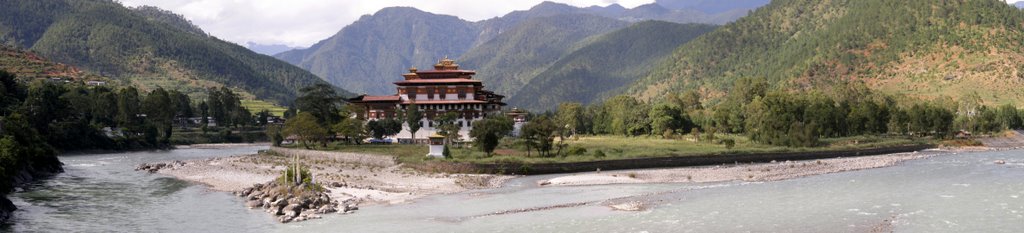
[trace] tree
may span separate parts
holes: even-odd
[[[540,155],[544,157],[549,156],[549,152],[553,147],[553,141],[556,133],[560,127],[546,116],[540,116],[525,124],[522,128],[521,138],[527,146],[527,150],[529,151],[531,147],[536,149]]]
[[[202,127],[204,127],[208,126],[209,122],[209,107],[206,101],[202,101],[198,106],[198,111],[199,109],[201,119],[200,119]]]
[[[369,130],[372,136],[377,139],[382,139],[386,137],[396,135],[401,131],[402,127],[402,123],[396,119],[390,118],[384,118],[382,119],[374,120],[367,123],[367,130]]]
[[[666,103],[657,104],[649,110],[648,117],[651,123],[652,132],[656,132],[660,133],[678,130],[682,130],[682,132],[689,131],[683,127],[688,123],[684,122],[681,110],[677,107]]]
[[[274,146],[281,146],[282,143],[284,139],[284,136],[282,132],[283,131],[282,127],[277,125],[272,125],[274,126],[268,126],[266,130],[266,135],[267,133],[268,138],[270,138],[273,145]]]
[[[302,93],[300,97],[296,99],[296,103],[298,111],[311,113],[317,119],[317,123],[322,126],[329,126],[338,123],[341,119],[341,114],[342,98],[336,93],[334,88],[327,84],[318,84],[311,86],[300,89]]]
[[[405,113],[405,123],[408,125],[412,140],[415,144],[416,138],[416,134],[422,126],[421,120],[424,118],[423,113],[419,110],[419,106],[414,103],[407,106]]]
[[[130,132],[141,132],[142,128],[142,121],[139,117],[140,111],[141,113],[140,98],[137,90],[133,87],[129,87],[120,90],[118,94],[118,99],[117,103],[118,109],[117,122],[118,126],[123,128]]]
[[[1005,104],[999,108],[998,113],[998,120],[1002,125],[1003,129],[1017,129],[1021,128],[1023,123],[1019,115],[1019,110],[1011,104]]]
[[[362,120],[355,118],[345,118],[340,122],[332,127],[333,130],[347,139],[351,143],[359,144],[361,142],[367,137],[365,124]]]
[[[146,115],[146,119],[157,133],[157,140],[162,144],[168,144],[172,133],[173,119],[177,108],[167,106],[172,106],[172,102],[167,92],[162,88],[157,88],[148,94],[143,101],[143,111]],[[147,129],[147,132],[152,130]]]
[[[558,108],[556,118],[556,122],[560,125],[567,128],[571,131],[571,135],[576,135],[580,131],[585,131],[584,118],[584,112],[585,110],[582,104],[578,103],[561,103]]]
[[[317,122],[317,118],[310,113],[306,112],[302,112],[292,119],[288,120],[285,125],[284,132],[285,135],[297,137],[301,142],[305,148],[310,149],[308,142],[313,142],[318,140],[323,141],[323,138],[328,134],[327,130],[320,126]]]
[[[474,144],[489,156],[490,156],[499,143],[502,138],[510,133],[513,129],[513,121],[509,118],[502,115],[488,117],[474,123],[474,127],[470,132],[470,137],[474,138]]]
[[[459,116],[456,112],[449,112],[439,116],[434,117],[434,124],[438,134],[445,137],[446,144],[450,143],[459,138],[459,131],[461,130],[461,126],[455,123]]]

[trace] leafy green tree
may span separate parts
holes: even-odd
[[[389,136],[393,136],[399,133],[402,128],[402,124],[399,120],[391,118],[384,118],[382,119],[374,120],[367,122],[367,128],[371,133],[372,136],[377,139],[382,139]]]
[[[454,141],[460,137],[459,132],[461,130],[461,126],[455,122],[459,119],[459,115],[456,112],[449,112],[439,116],[434,117],[434,124],[438,134],[445,137],[446,144]]]
[[[317,118],[318,125],[329,126],[335,124],[341,120],[341,115],[342,99],[331,85],[323,84],[317,84],[312,86],[306,87],[301,89],[302,95],[295,101],[298,112],[306,112],[310,113]]]
[[[1021,116],[1019,116],[1019,111],[1016,107],[1011,104],[1005,104],[999,108],[998,113],[998,121],[1002,124],[1002,128],[1007,129],[1020,129],[1024,124],[1021,119]]]
[[[545,157],[551,156],[550,152],[554,146],[554,139],[560,127],[546,116],[541,116],[531,120],[522,127],[521,138],[529,151],[531,147],[537,150],[540,156]]]
[[[286,121],[284,129],[284,135],[288,135],[289,137],[294,136],[300,141],[305,148],[309,149],[309,143],[319,141],[324,142],[324,137],[326,137],[329,132],[317,123],[317,118],[310,113],[306,112],[301,112],[295,117]]]
[[[209,109],[210,109],[206,101],[202,101],[197,107],[201,117],[200,122],[202,127],[207,127],[209,123],[209,119],[210,115]]]
[[[419,110],[419,106],[415,104],[409,104],[405,113],[405,122],[408,126],[411,134],[411,138],[415,144],[416,138],[416,134],[422,126],[423,113]]]
[[[513,120],[505,116],[499,115],[497,116],[491,116],[474,123],[474,127],[470,131],[470,137],[474,138],[474,144],[489,156],[492,154],[502,138],[512,132],[513,128]]]
[[[172,132],[173,120],[176,112],[176,108],[167,106],[173,106],[171,99],[167,92],[162,88],[157,88],[148,94],[142,102],[143,112],[146,116],[144,120],[148,121],[156,132],[155,134],[157,138],[155,141],[158,141],[163,144],[168,144]],[[150,130],[151,129],[147,129],[147,136]]]
[[[681,109],[673,105],[665,103],[657,104],[652,107],[648,114],[648,118],[650,119],[651,123],[652,132],[670,132],[679,130],[684,133],[690,129],[685,127],[689,125],[688,119],[684,119]]]
[[[575,135],[581,131],[586,131],[585,119],[585,110],[582,104],[578,103],[561,103],[558,108],[556,118],[556,123],[567,128],[571,131],[569,135]]]
[[[363,120],[356,118],[345,118],[340,122],[332,127],[334,131],[346,138],[350,143],[359,144],[367,137],[366,129],[366,125]]]

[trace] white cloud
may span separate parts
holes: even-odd
[[[146,5],[155,6],[181,14],[209,33],[219,38],[244,45],[248,42],[264,44],[283,44],[291,46],[309,46],[336,33],[343,27],[353,22],[363,15],[371,14],[385,7],[398,6],[411,6],[429,12],[457,16],[466,20],[475,21],[501,16],[515,10],[526,10],[544,0],[508,0],[492,1],[470,0],[291,0],[284,1],[280,0],[120,0],[125,6],[137,6]],[[652,2],[654,0],[553,0],[576,6],[607,5],[617,3],[626,7],[633,7]]]

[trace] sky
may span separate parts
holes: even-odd
[[[516,10],[525,10],[540,3],[545,0],[120,0],[125,6],[154,6],[180,14],[213,36],[245,46],[250,42],[261,44],[281,44],[293,47],[306,47],[331,36],[363,15],[372,14],[385,7],[400,6],[409,6],[437,14],[453,15],[469,21],[477,21],[500,16]],[[549,0],[581,7],[597,5],[604,6],[616,3],[629,8],[653,2],[655,0]]]

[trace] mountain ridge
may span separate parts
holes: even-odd
[[[662,10],[663,14],[640,14],[617,5],[581,8],[555,2],[543,2],[527,10],[514,11],[502,16],[474,22],[466,21],[450,16],[435,14],[406,7],[389,7],[370,15],[365,15],[353,23],[346,26],[337,33],[306,49],[290,50],[273,56],[308,70],[333,84],[342,85],[358,93],[379,94],[390,94],[394,92],[391,82],[400,80],[401,76],[408,68],[416,66],[429,66],[442,57],[458,58],[531,19],[560,15],[585,14],[621,21],[638,22],[649,18],[666,21],[681,22],[695,21],[725,23],[741,16],[733,12],[712,16],[694,16],[698,13],[690,14],[693,10]],[[415,22],[402,23],[402,19],[412,16],[394,13],[399,10],[418,17],[417,23],[423,27],[444,28],[436,30],[411,29],[404,26]],[[346,49],[325,45],[347,43],[350,48]],[[483,70],[488,67],[464,66],[469,69]],[[422,38],[439,38],[434,41],[423,41]],[[410,34],[417,34],[417,38],[410,39]],[[363,51],[353,48],[374,48]],[[352,65],[357,60],[359,65]]]
[[[114,1],[102,0],[40,0],[36,1],[0,1],[0,34],[0,41],[37,53],[57,62],[73,65],[100,75],[119,79],[147,90],[161,85],[166,88],[179,88],[190,93],[199,93],[210,87],[227,86],[240,89],[255,98],[275,101],[280,104],[289,103],[302,87],[324,82],[313,74],[268,56],[260,55],[238,45],[199,33],[182,29],[184,23],[167,12],[156,11],[151,14],[141,14]],[[178,25],[167,24],[168,20],[177,21]]]
[[[1021,47],[1024,32],[1017,23],[1024,21],[1024,13],[999,0],[960,1],[914,0],[895,2],[872,0],[844,0],[823,2],[806,0],[777,0],[746,17],[699,38],[677,49],[671,57],[631,87],[629,93],[646,100],[685,90],[700,89],[709,97],[722,96],[734,80],[744,77],[761,78],[794,91],[824,87],[834,83],[852,80],[866,83],[870,87],[887,93],[927,99],[954,98],[972,93],[1002,93],[982,96],[987,102],[997,103],[1024,100],[1024,94],[1021,90],[1024,66],[1011,62],[1024,56]]]

